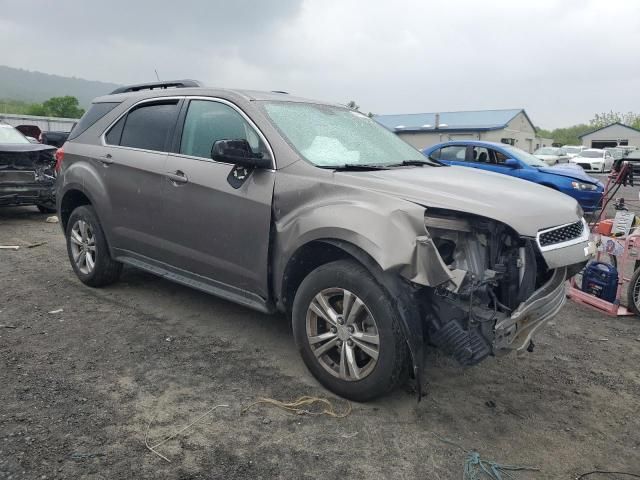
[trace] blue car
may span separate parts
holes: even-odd
[[[549,167],[546,163],[534,156],[522,150],[506,144],[483,141],[464,140],[440,143],[425,149],[421,152],[430,158],[449,165],[465,166],[500,173],[536,183],[559,191],[576,199],[585,212],[592,212],[598,209],[605,185],[601,182],[585,173],[582,168],[566,164],[559,166]]]

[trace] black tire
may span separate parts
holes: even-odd
[[[36,205],[39,211],[44,214],[44,213],[48,214],[57,212],[55,208],[56,207],[49,206],[42,204],[38,204],[40,205]]]
[[[66,229],[67,251],[73,270],[81,281],[85,284],[92,287],[101,287],[114,283],[119,279],[122,269],[122,263],[116,261],[111,258],[107,241],[95,211],[91,205],[84,205],[74,209],[69,218]],[[92,232],[92,236],[95,240],[95,258],[93,270],[84,273],[77,264],[72,253],[72,243],[71,238],[72,230],[78,221],[85,221],[90,227]]]
[[[640,309],[636,302],[634,298],[634,292],[638,286],[639,291],[638,294],[638,303],[640,303],[640,268],[638,268],[638,264],[636,262],[636,268],[629,282],[627,290],[627,308],[634,312],[636,316],[640,316]]]
[[[389,294],[362,265],[350,260],[340,260],[323,265],[314,270],[303,280],[296,293],[293,304],[292,319],[293,333],[297,347],[307,367],[322,385],[338,395],[359,402],[370,400],[390,392],[404,377],[405,367],[408,357],[408,348],[400,327],[400,319]],[[331,288],[346,289],[361,300],[374,320],[379,340],[377,361],[372,366],[368,374],[361,379],[344,380],[328,372],[316,357],[309,342],[307,332],[307,314],[310,306],[317,294]]]

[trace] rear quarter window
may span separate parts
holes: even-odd
[[[103,103],[93,103],[87,111],[75,125],[69,135],[68,139],[73,139],[77,137],[85,131],[121,103],[119,102],[105,102]]]

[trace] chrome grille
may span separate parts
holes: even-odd
[[[584,225],[582,221],[578,221],[578,222],[546,231],[540,234],[539,239],[540,246],[544,247],[572,240],[581,236],[584,229]]]

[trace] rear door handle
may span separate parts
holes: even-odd
[[[183,184],[188,182],[188,179],[184,172],[177,170],[178,171],[166,173],[167,178],[168,178],[175,184]]]
[[[109,153],[108,153],[105,155],[100,157],[100,162],[104,164],[106,166],[114,163],[114,161],[111,154]]]

